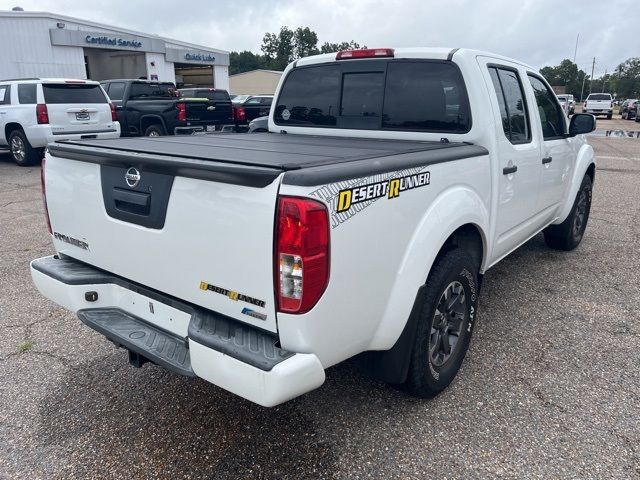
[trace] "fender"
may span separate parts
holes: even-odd
[[[139,131],[141,135],[144,135],[144,130],[143,132],[142,126],[145,122],[145,120],[150,119],[155,119],[153,120],[155,121],[151,123],[156,123],[155,120],[159,120],[163,127],[164,131],[168,134],[169,134],[164,120],[161,116],[153,114],[148,114],[141,116],[139,122],[139,127],[140,127]]]
[[[377,330],[367,350],[388,350],[396,343],[407,323],[419,289],[426,281],[436,256],[451,234],[463,225],[472,224],[479,229],[483,243],[483,261],[480,270],[482,272],[487,258],[487,245],[486,234],[489,224],[489,213],[485,203],[475,191],[466,186],[456,185],[442,192],[430,206],[415,229],[402,261],[398,268],[388,304]]]
[[[570,213],[583,178],[587,171],[590,165],[596,163],[593,148],[585,142],[579,149],[573,175],[565,202],[561,209],[559,210],[558,217],[552,224],[560,224],[567,218]]]

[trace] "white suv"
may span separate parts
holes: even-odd
[[[76,140],[87,138],[116,138],[120,136],[120,127],[115,110],[108,97],[98,82],[85,80],[47,79],[0,80],[0,147],[8,146],[12,156],[18,165],[25,166],[33,164],[42,159],[44,148],[49,142],[66,139]]]

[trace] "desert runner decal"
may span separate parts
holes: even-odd
[[[352,205],[386,196],[390,199],[398,197],[400,192],[424,186],[430,183],[430,172],[424,172],[418,174],[401,177],[347,189],[341,190],[338,195],[338,202],[336,210],[339,213],[348,210]]]
[[[56,232],[54,232],[54,238],[76,247],[86,250],[89,250],[89,244],[86,242],[67,235]]]
[[[258,299],[230,290],[215,286],[207,283],[208,282],[200,281],[200,289],[204,291],[210,291],[226,296],[232,300],[236,301],[240,301],[254,305],[264,308],[266,304],[266,302],[262,300]]]
[[[399,197],[401,192],[425,186],[430,184],[430,173],[424,166],[411,168],[399,171],[378,174],[368,177],[347,180],[325,185],[309,194],[328,203],[331,221],[331,228],[335,228],[381,198],[393,199]]]

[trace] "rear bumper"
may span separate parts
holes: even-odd
[[[26,128],[25,132],[30,144],[35,148],[40,148],[45,146],[49,143],[62,140],[80,140],[85,138],[102,139],[120,138],[120,125],[118,121],[105,126],[98,126],[94,129],[85,131],[57,132],[52,131],[51,125],[34,125]]]
[[[197,308],[74,260],[45,257],[31,262],[31,273],[34,284],[44,296],[77,314],[84,323],[103,334],[116,344],[147,360],[184,375],[197,376],[251,401],[267,407],[274,406],[319,387],[325,380],[324,368],[315,355],[284,351],[277,346],[277,337],[223,316]]]

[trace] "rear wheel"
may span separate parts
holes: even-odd
[[[166,135],[165,131],[162,125],[158,124],[155,124],[148,126],[145,131],[145,136],[154,137],[162,136]]]
[[[592,197],[592,184],[590,176],[586,175],[583,179],[572,209],[569,215],[562,224],[547,227],[544,231],[544,238],[548,246],[554,249],[569,251],[575,249],[580,243],[583,237],[589,217]]]
[[[473,329],[477,307],[478,286],[477,277],[477,268],[472,257],[464,250],[457,248],[445,253],[438,259],[431,272],[427,281],[426,295],[422,302],[407,380],[405,385],[409,392],[419,397],[430,398],[438,394],[450,384],[457,373],[467,352]]]
[[[43,149],[37,149],[32,147],[26,137],[26,136],[22,130],[13,130],[10,134],[8,139],[10,152],[13,159],[20,166],[27,166],[35,164],[42,159]]]
[[[607,119],[611,120],[612,118],[612,113],[608,113],[610,114],[607,114]]]

